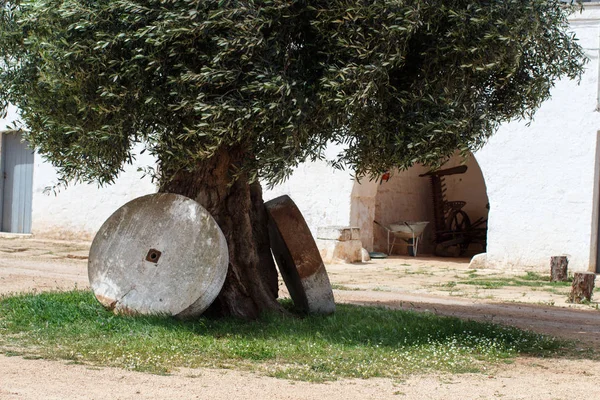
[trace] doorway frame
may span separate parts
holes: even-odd
[[[0,235],[6,235],[31,236],[33,220],[33,186],[35,163],[35,151],[29,147],[29,144],[25,141],[23,141],[22,130],[7,129],[5,130],[0,130]],[[33,157],[31,161],[31,175],[30,177],[31,183],[29,203],[30,205],[28,209],[30,222],[28,232],[11,232],[2,230],[4,223],[4,209],[5,187],[5,182],[4,175],[6,172],[6,159],[5,154],[8,135],[18,135],[20,143],[25,144],[26,149],[32,152]]]

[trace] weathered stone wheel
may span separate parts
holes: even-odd
[[[269,216],[269,233],[272,252],[291,297],[296,307],[308,313],[329,314],[335,312],[335,304],[331,285],[322,258],[310,231],[301,213],[295,204],[288,196],[284,195],[265,203]]]
[[[88,267],[89,280],[96,297],[103,305],[116,313],[161,314],[187,318],[199,316],[214,300],[222,288],[228,269],[228,249],[224,235],[211,215],[198,203],[184,196],[162,193],[140,197],[124,205],[108,218],[96,235],[91,246]]]

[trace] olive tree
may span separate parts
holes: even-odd
[[[342,144],[344,149],[331,165],[352,170],[357,176],[376,175],[391,168],[407,168],[415,163],[436,166],[457,150],[465,152],[479,148],[504,120],[530,117],[548,96],[555,81],[561,77],[578,78],[586,61],[581,48],[568,30],[567,14],[572,10],[557,0],[245,0],[0,0],[0,110],[16,104],[28,141],[55,166],[65,182],[113,183],[125,164],[133,162],[135,147],[142,146],[158,160],[151,172],[158,181],[160,191],[182,194],[198,201],[211,212],[226,235],[231,257],[226,283],[213,308],[220,313],[253,318],[262,310],[277,308],[277,275],[270,253],[260,181],[275,185],[285,179],[299,163],[320,158],[327,143]]]

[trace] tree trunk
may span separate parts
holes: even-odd
[[[222,316],[230,315],[250,319],[256,318],[264,310],[283,310],[277,301],[278,287],[278,278],[269,243],[267,216],[262,197],[262,190],[259,183],[248,184],[246,175],[234,180],[231,173],[244,157],[243,150],[230,148],[221,150],[213,157],[200,163],[194,172],[178,171],[171,180],[164,179],[159,191],[180,194],[196,200],[213,216],[226,237],[229,250],[229,267],[225,283],[219,295],[206,313]]]
[[[566,281],[568,280],[567,267],[568,269],[568,260],[566,256],[552,256],[551,259],[551,282],[555,282]]]
[[[569,293],[568,302],[573,303],[581,303],[585,301],[591,301],[593,291],[595,283],[595,279],[596,275],[591,272],[584,272],[582,273],[575,273],[574,278],[572,284],[572,289],[570,295]]]

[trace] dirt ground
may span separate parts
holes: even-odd
[[[486,374],[415,376],[405,379],[342,380],[321,384],[281,380],[233,370],[214,370],[208,369],[180,370],[169,376],[160,376],[117,369],[75,365],[62,361],[50,361],[0,355],[0,399],[227,399],[412,399],[547,399],[600,398],[600,361],[585,359],[546,359],[521,357],[513,364],[495,367]],[[494,287],[488,282],[500,282],[523,276],[527,271],[471,270],[466,260],[398,257],[361,264],[327,265],[337,301],[411,309],[511,325],[578,341],[581,350],[592,347],[600,352],[600,314],[597,303],[573,306],[565,302],[568,288],[534,287],[519,284]],[[18,238],[0,239],[0,294],[28,291],[59,290],[87,287],[87,261],[88,243],[66,242]],[[473,280],[481,280],[482,284],[473,284]]]

